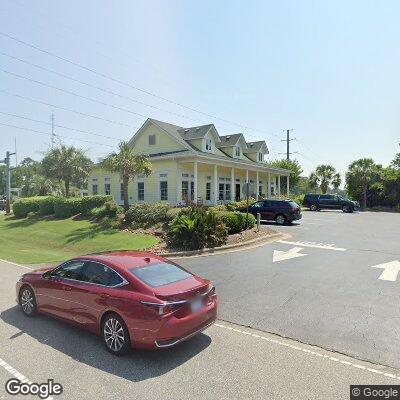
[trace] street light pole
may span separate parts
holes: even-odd
[[[11,205],[10,207],[11,201],[11,175],[10,160],[10,156],[15,154],[17,153],[12,153],[8,151],[6,153],[6,158],[2,161],[6,166],[6,213],[10,215],[11,209]]]

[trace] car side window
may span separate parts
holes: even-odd
[[[84,261],[72,261],[60,267],[53,272],[52,275],[53,276],[61,278],[78,280],[82,280],[82,270],[84,265]]]
[[[263,207],[267,208],[271,206],[271,202],[269,201],[263,201]]]
[[[252,208],[259,208],[263,207],[263,202],[260,201],[255,203],[252,205]]]
[[[104,265],[96,262],[86,261],[83,270],[83,279],[85,282],[107,286],[114,286],[122,283],[123,281],[122,279],[116,272]]]

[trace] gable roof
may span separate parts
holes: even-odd
[[[244,152],[247,153],[251,153],[261,151],[265,152],[263,153],[268,155],[269,151],[265,141],[256,141],[254,142],[248,142],[247,145],[247,151]]]
[[[216,141],[216,143],[220,142],[220,137],[214,125],[212,124],[206,124],[208,125],[196,126],[197,127],[183,128],[179,129],[178,131],[182,138],[186,140],[190,140],[204,138],[209,131],[212,130],[214,134]]]
[[[243,145],[241,146],[243,150],[247,150],[247,144],[243,134],[242,133],[238,133],[236,134],[226,135],[219,137],[221,138],[221,142],[219,143],[217,147],[221,148],[222,147],[231,147],[237,145],[239,141],[242,141]]]

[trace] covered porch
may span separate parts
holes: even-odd
[[[249,183],[249,196],[257,199],[278,197],[282,194],[288,194],[290,187],[289,179],[290,171],[270,168],[263,164],[257,165],[240,160],[224,161],[197,157],[190,160],[183,159],[178,161],[177,197],[177,204],[185,205],[191,202],[208,205],[224,204],[234,201],[238,201],[246,199],[246,184]],[[281,188],[281,176],[287,177],[286,181],[285,188]]]

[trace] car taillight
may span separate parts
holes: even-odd
[[[207,290],[204,295],[206,300],[206,304],[208,305],[212,302],[212,298],[215,294],[215,287],[211,282],[208,286]]]
[[[169,302],[161,303],[157,303],[142,301],[141,303],[147,307],[151,309],[160,316],[168,314],[175,311],[176,310],[181,306],[187,302],[185,301]]]

